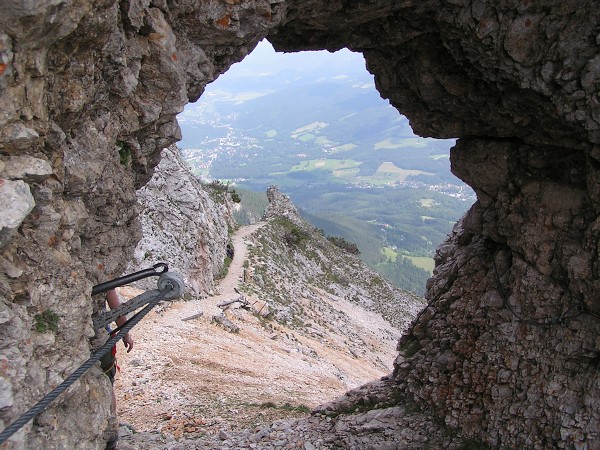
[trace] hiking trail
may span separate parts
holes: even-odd
[[[241,329],[233,334],[210,320],[223,311],[216,305],[240,296],[235,290],[241,284],[247,252],[246,240],[266,223],[262,222],[238,229],[233,238],[234,256],[227,275],[217,284],[216,295],[202,299],[175,302],[150,313],[133,331],[136,346],[128,355],[120,342],[117,356],[121,370],[116,377],[115,387],[119,420],[139,431],[159,431],[176,438],[183,436],[190,437],[259,426],[279,419],[306,416],[311,408],[340,396],[349,389],[378,378],[390,372],[395,350],[395,339],[389,336],[400,334],[379,316],[342,299],[324,295],[322,299],[350,316],[355,324],[347,334],[328,334],[319,336],[293,329],[240,308],[231,307],[225,314]],[[387,370],[372,360],[357,359],[347,348],[346,341],[358,333],[371,346],[377,346],[390,366]],[[119,290],[126,299],[136,294],[133,288]],[[202,315],[191,320],[183,320],[201,312]]]

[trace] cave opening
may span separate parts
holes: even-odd
[[[196,177],[208,188],[214,178],[231,185],[244,198],[248,191],[263,191],[274,183],[298,205],[304,219],[327,234],[357,243],[367,263],[391,280],[399,272],[420,272],[418,277],[403,276],[413,284],[398,287],[421,294],[433,267],[433,253],[474,198],[471,190],[449,172],[449,151],[455,140],[424,139],[414,134],[407,119],[378,94],[361,54],[348,51],[278,54],[265,40],[248,56],[208,86],[196,104],[189,104],[178,118],[182,130],[181,153]],[[196,321],[197,328],[177,330],[188,342],[175,351],[164,351],[171,379],[156,373],[153,381],[143,369],[146,358],[122,355],[123,371],[116,384],[120,416],[139,430],[154,430],[157,411],[169,407],[177,396],[179,415],[172,415],[161,425],[168,434],[199,428],[207,424],[181,425],[185,422],[204,421],[211,414],[225,418],[216,427],[232,423],[254,426],[276,418],[295,417],[362,384],[391,373],[396,343],[402,328],[382,323],[382,317],[344,302],[343,294],[335,303],[317,306],[333,324],[329,329],[309,315],[315,307],[310,298],[288,298],[281,301],[299,303],[308,316],[285,320],[262,319],[262,329],[244,314],[232,313],[243,331],[241,340]],[[150,326],[144,325],[139,352],[153,354],[157,344]],[[258,202],[259,211],[241,216],[240,225],[251,226],[263,215],[265,204]],[[144,385],[156,395],[156,407],[139,406]],[[232,348],[242,342],[247,349],[260,342],[263,348],[248,359],[248,354]],[[289,358],[278,356],[282,348],[289,355],[299,355],[303,361],[297,368],[289,368]],[[347,324],[352,320],[358,323],[366,319],[375,325],[373,331]],[[171,312],[155,321],[173,326]],[[278,343],[280,347],[264,344],[264,332]],[[232,365],[235,360],[245,360],[245,369],[240,371]],[[317,377],[308,363],[328,372]],[[233,265],[244,257],[237,246]],[[266,390],[260,379],[275,378]],[[229,384],[247,385],[232,391]],[[376,343],[365,336],[370,333],[377,337]],[[350,203],[370,206],[361,210]],[[362,354],[367,347],[375,357]],[[285,372],[296,372],[294,381]],[[362,222],[362,228],[347,225]],[[408,323],[415,311],[404,318]],[[349,366],[348,354],[355,360]]]
[[[475,201],[472,189],[450,172],[449,151],[456,140],[423,138],[415,134],[404,116],[378,93],[372,76],[366,69],[362,54],[343,49],[336,52],[318,51],[287,53],[276,53],[266,38],[246,57],[209,85],[197,102],[189,104],[177,118],[183,133],[178,147],[196,175],[202,180],[218,179],[240,189],[264,193],[269,186],[276,185],[291,198],[305,219],[329,236],[337,236],[356,244],[365,263],[403,289],[423,295],[426,282],[433,270],[435,249],[443,242],[454,224]],[[242,201],[242,209],[235,217],[244,225],[261,218],[262,211],[247,211]]]
[[[477,191],[478,201],[439,251],[440,263],[426,294],[430,304],[399,349],[393,386],[406,395],[378,411],[340,409],[331,440],[359,448],[375,441],[388,446],[406,446],[406,416],[398,413],[404,399],[421,404],[448,433],[427,440],[436,427],[422,427],[408,439],[422,447],[468,438],[463,444],[513,448],[554,446],[585,448],[598,446],[598,276],[599,207],[598,27],[600,11],[593,2],[371,2],[305,2],[274,0],[267,2],[63,2],[60,7],[4,2],[0,38],[0,94],[7,107],[1,119],[3,189],[12,189],[25,208],[2,207],[19,215],[2,233],[2,421],[9,422],[89,354],[90,286],[124,268],[140,235],[134,190],[147,181],[162,149],[178,139],[175,116],[189,99],[198,97],[204,86],[266,36],[282,51],[349,48],[363,52],[380,92],[408,116],[420,136],[459,137],[452,158],[453,170]],[[108,416],[107,381],[96,370],[15,439],[15,445],[97,448]],[[181,361],[161,361],[159,348],[147,362],[140,358],[135,370],[150,373],[156,363],[168,395],[173,366]],[[36,331],[33,325],[35,315],[50,308],[64,324],[55,335]],[[117,143],[126,144],[131,151],[121,163]],[[213,366],[224,371],[217,346]],[[389,417],[383,428],[369,419]],[[240,377],[247,375],[247,365],[237,364]],[[374,387],[366,397],[385,395]],[[241,362],[251,354],[231,353]],[[225,405],[225,410],[234,415],[235,405]],[[265,392],[275,380],[268,379],[263,386]],[[190,360],[185,370],[201,364]],[[292,381],[300,383],[290,367]],[[143,375],[137,385],[144,391]]]

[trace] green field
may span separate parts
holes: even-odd
[[[381,175],[385,176],[390,177],[398,181],[406,181],[409,177],[419,175],[427,175],[432,176],[436,174],[427,172],[420,170],[416,170],[404,169],[397,166],[392,162],[383,162],[376,171],[376,175]]]
[[[413,264],[414,265],[426,271],[431,275],[435,266],[435,262],[433,258],[428,257],[410,256],[406,256],[406,258],[410,259]]]
[[[413,148],[420,148],[427,147],[427,143],[421,138],[415,137],[413,138],[389,138],[378,142],[374,144],[374,149],[390,149]]]
[[[342,178],[346,179],[355,178],[358,174],[360,170],[360,169],[356,167],[357,168],[346,168],[338,170],[332,171],[332,175],[337,178]]]
[[[387,176],[384,174],[377,174],[379,175],[368,177],[360,177],[360,182],[367,183],[374,186],[383,186],[392,184],[397,180],[393,177]]]
[[[396,262],[398,255],[396,251],[389,247],[382,247],[381,252],[386,258],[392,262]]]
[[[351,143],[346,144],[337,146],[332,149],[332,153],[337,153],[346,151],[350,151],[356,148],[357,146],[358,145]]]
[[[245,102],[253,100],[265,96],[269,92],[243,92],[230,95],[228,98],[229,101],[239,105]]]
[[[397,261],[398,257],[404,258],[410,260],[413,265],[419,268],[424,270],[430,274],[432,274],[435,264],[434,259],[430,257],[400,255],[390,247],[383,247],[381,250],[381,254],[388,260],[393,263]]]
[[[310,133],[307,132],[307,133],[298,134],[293,136],[293,137],[298,139],[303,142],[309,142],[315,140],[316,136],[314,134]]]
[[[295,139],[300,137],[302,135],[308,133],[313,133],[325,128],[330,125],[328,123],[319,121],[315,121],[307,125],[300,127],[296,129],[291,132],[291,137]]]
[[[289,172],[306,171],[326,171],[332,173],[346,169],[355,169],[362,163],[352,160],[328,159],[315,159],[311,160],[305,161],[292,167]]]
[[[326,136],[319,136],[314,140],[315,144],[322,145],[333,144],[333,142],[329,140]]]

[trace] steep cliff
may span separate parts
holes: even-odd
[[[479,200],[439,252],[438,265],[427,294],[429,305],[402,342],[396,377],[410,399],[433,410],[448,425],[481,442],[508,447],[598,447],[600,423],[597,359],[600,354],[598,217],[600,210],[600,12],[595,1],[560,0],[487,2],[482,0],[368,1],[227,0],[198,2],[194,0],[48,0],[33,2],[10,0],[0,3],[0,193],[0,296],[1,421],[8,424],[89,355],[90,315],[101,299],[91,300],[90,287],[123,271],[141,237],[135,191],[149,180],[162,150],[180,137],[175,117],[187,101],[198,99],[205,85],[247,54],[265,35],[281,51],[349,48],[363,53],[381,94],[408,116],[415,131],[424,136],[460,138],[451,156],[454,172],[474,187]],[[90,372],[47,411],[13,438],[13,447],[99,448],[108,413],[109,385],[97,370]],[[59,318],[56,331],[44,331],[37,323],[49,317]],[[392,442],[395,434],[371,429]]]
[[[182,159],[177,146],[170,146],[161,153],[162,158],[149,182],[136,192],[141,208],[140,219],[142,227],[142,237],[134,251],[133,258],[128,265],[126,271],[128,273],[144,269],[162,261],[168,262],[170,270],[178,271],[184,278],[188,296],[201,297],[214,292],[214,281],[223,268],[229,229],[235,226],[232,217],[232,203],[224,192],[220,203],[215,203],[201,184],[193,175]],[[154,289],[156,284],[154,280],[150,281],[145,280],[135,285],[149,289]]]

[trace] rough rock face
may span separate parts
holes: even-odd
[[[151,176],[161,150],[181,137],[174,117],[187,101],[198,99],[205,85],[247,54],[266,33],[270,24],[279,22],[281,15],[265,1],[247,3],[182,1],[175,4],[165,1],[65,0],[22,3],[12,0],[0,3],[0,147],[1,163],[0,298],[0,345],[2,396],[0,418],[6,426],[66,377],[89,356],[88,338],[92,335],[90,316],[102,299],[89,299],[92,285],[119,275],[125,268],[141,235],[135,193]],[[102,434],[109,414],[110,387],[105,377],[96,370],[76,384],[36,421],[29,424],[12,438],[12,446],[36,448],[103,448]],[[36,318],[59,317],[57,331],[36,332]]]
[[[427,296],[430,303],[402,344],[397,374],[416,401],[432,407],[449,425],[484,442],[510,447],[597,447],[599,423],[598,320],[600,176],[600,11],[595,1],[557,0],[488,2],[484,0],[362,1],[272,0],[178,0],[47,0],[32,2],[9,0],[0,3],[0,209],[0,384],[0,418],[6,425],[66,376],[89,354],[90,316],[98,301],[90,299],[90,286],[122,272],[141,234],[134,191],[148,181],[161,151],[180,136],[174,117],[188,100],[198,99],[205,85],[245,55],[266,35],[280,51],[347,48],[363,52],[381,94],[408,116],[415,131],[424,136],[460,138],[452,156],[453,170],[476,190],[479,200],[441,250]],[[50,409],[13,438],[13,447],[98,448],[108,411],[109,385],[99,372],[93,370]],[[56,332],[36,331],[36,324],[55,313],[60,319]]]
[[[268,205],[263,218],[266,220],[279,217],[284,218],[297,225],[306,226],[305,221],[300,216],[295,206],[288,196],[285,195],[280,192],[277,186],[270,186],[267,190],[267,195]]]
[[[600,445],[600,397],[597,361],[599,352],[598,325],[600,306],[597,302],[598,265],[596,216],[581,173],[586,165],[579,154],[552,147],[536,147],[516,142],[472,140],[455,146],[452,157],[454,170],[477,190],[479,200],[455,228],[449,240],[438,250],[435,273],[427,293],[429,304],[410,333],[401,339],[397,375],[409,392],[443,417],[448,425],[461,428],[466,435],[482,439],[496,447],[538,447],[549,446],[594,448]]]
[[[227,196],[223,196],[225,203],[216,204],[184,163],[177,147],[173,145],[161,152],[161,160],[149,182],[136,193],[141,206],[140,220],[142,225],[142,238],[135,249],[132,261],[128,264],[126,272],[133,272],[147,268],[158,262],[167,261],[170,269],[181,273],[184,278],[188,294],[200,297],[205,296],[213,291],[215,278],[222,268],[228,236],[228,228],[234,225],[231,216],[231,208],[226,205]],[[137,282],[147,288],[156,289],[156,281]]]

